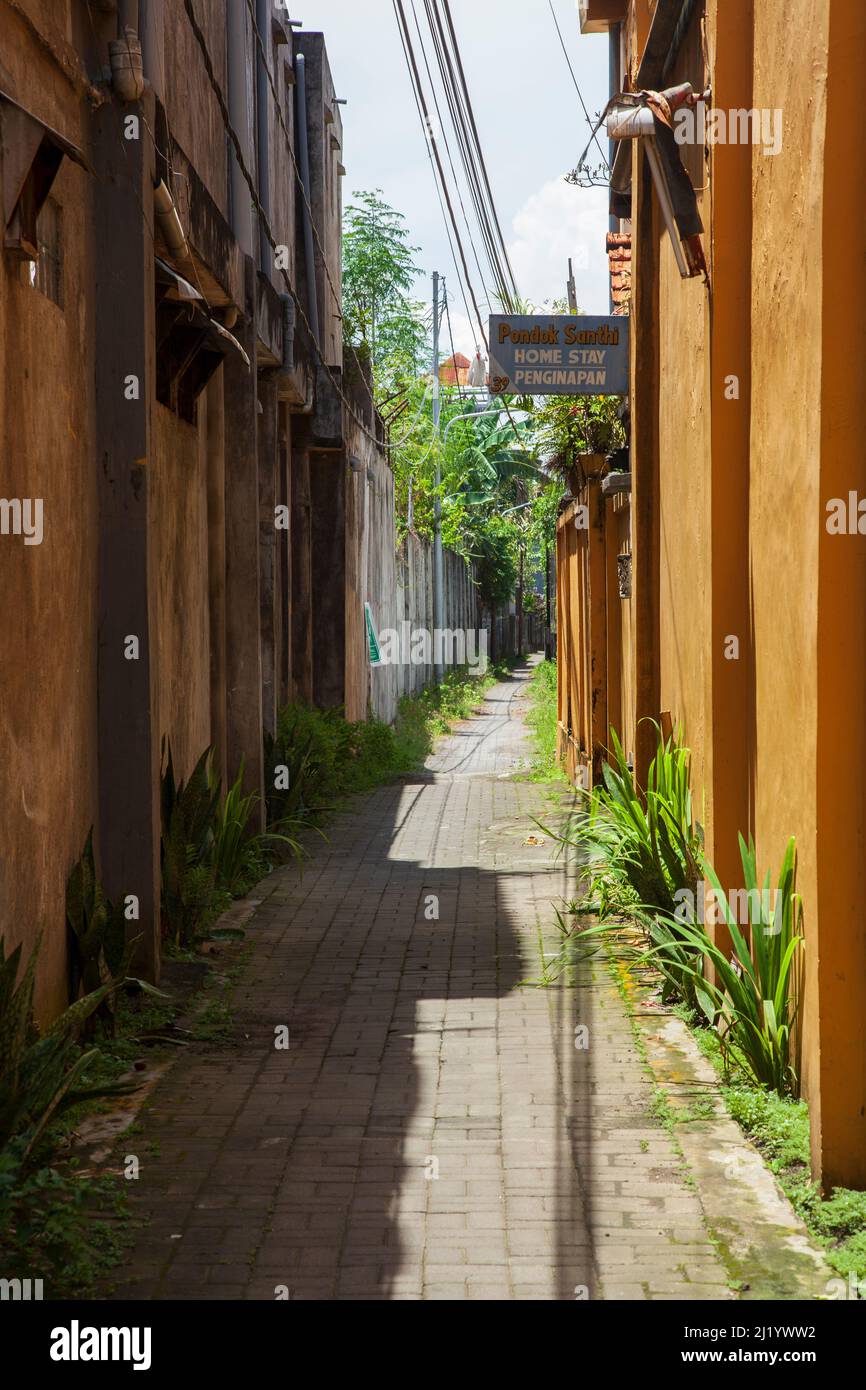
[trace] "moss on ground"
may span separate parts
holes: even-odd
[[[823,1246],[828,1264],[843,1277],[853,1275],[856,1280],[866,1281],[866,1192],[837,1187],[823,1197],[811,1176],[809,1111],[805,1101],[780,1095],[741,1083],[733,1084],[726,1078],[719,1039],[714,1030],[694,1027],[694,1035],[701,1051],[712,1063],[722,1079],[721,1094],[729,1112],[760,1152],[796,1211],[817,1243]],[[680,1016],[693,1027],[694,1019],[687,1010],[677,1009]]]

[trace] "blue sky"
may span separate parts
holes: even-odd
[[[565,293],[568,255],[574,257],[578,302],[584,312],[608,313],[608,281],[604,237],[608,225],[606,189],[581,190],[564,183],[563,174],[575,165],[590,135],[556,33],[547,0],[452,0],[451,7],[493,191],[521,294],[537,303]],[[432,270],[442,271],[449,281],[456,348],[471,356],[477,337],[463,309],[426,148],[405,65],[391,0],[297,0],[292,17],[324,32],[338,95],[349,102],[343,111],[346,168],[344,200],[358,190],[380,187],[386,200],[406,216],[424,274],[418,285],[419,297],[429,298]],[[580,35],[576,0],[553,0],[585,102],[591,114],[602,108],[608,96],[608,37]],[[422,0],[415,1],[423,33],[427,33]],[[411,24],[411,0],[403,0]],[[476,271],[476,294],[483,298]]]

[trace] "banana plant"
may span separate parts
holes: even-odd
[[[493,504],[508,485],[517,482],[538,482],[541,476],[538,463],[529,445],[531,437],[531,421],[503,420],[500,415],[476,419],[467,441],[462,430],[448,467],[448,478],[454,495],[473,505]],[[466,419],[470,425],[474,421],[470,414]]]

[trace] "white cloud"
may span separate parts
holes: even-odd
[[[565,296],[569,256],[573,261],[579,307],[586,313],[605,314],[609,313],[609,281],[605,239],[609,224],[608,206],[609,194],[606,188],[583,189],[570,185],[560,178],[545,183],[540,190],[529,197],[513,219],[513,237],[507,246],[521,295],[536,303]]]
[[[565,296],[569,256],[573,261],[578,305],[586,314],[609,314],[609,272],[604,239],[609,227],[608,204],[609,194],[606,188],[580,189],[557,179],[548,182],[528,198],[514,217],[508,249],[520,293],[535,304]],[[467,316],[453,271],[448,277],[452,329],[455,349],[472,359],[479,339],[475,319]],[[442,357],[451,356],[447,321],[442,322]],[[486,328],[487,312],[499,312],[498,306],[482,304],[481,311]]]

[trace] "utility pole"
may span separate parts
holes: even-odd
[[[576,284],[574,276],[572,258],[569,258],[568,265],[569,273],[567,285],[567,289],[569,308],[570,314],[577,314],[578,309],[576,293]]]
[[[434,680],[440,685],[445,677],[442,658],[445,623],[444,618],[444,560],[442,543],[441,514],[440,401],[439,356],[439,331],[440,325],[439,294],[440,276],[438,272],[433,273],[433,410],[435,469],[434,523]]]

